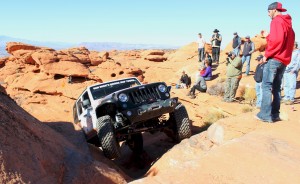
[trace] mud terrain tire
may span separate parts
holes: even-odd
[[[106,157],[110,159],[115,159],[121,156],[120,147],[115,135],[113,124],[111,117],[108,115],[100,117],[99,117],[97,121],[97,128],[98,132],[97,133],[103,152]]]
[[[180,103],[176,106],[176,107],[173,113],[171,113],[171,120],[173,124],[174,136],[175,141],[179,142],[184,139],[187,138],[191,137],[192,133],[191,132],[191,127],[189,118],[185,106]]]
[[[133,134],[132,133],[131,138],[132,139],[128,140],[128,144],[129,148],[133,151],[134,154],[138,154],[139,155],[143,153],[143,138],[142,133],[136,133],[138,134]]]

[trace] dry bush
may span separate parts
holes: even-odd
[[[242,109],[243,114],[244,113],[251,112],[253,111],[253,108],[248,106],[244,106]]]
[[[222,82],[221,79],[219,83],[219,81],[215,84],[211,86],[211,87],[207,89],[207,93],[211,95],[219,96],[223,96],[225,92],[225,82]]]
[[[225,115],[218,111],[214,111],[207,113],[207,114],[203,119],[203,121],[206,126],[210,125],[214,123],[220,119],[222,119],[226,117]]]
[[[239,88],[238,88],[236,96],[243,97],[244,97],[246,91],[246,87],[244,86],[239,86]]]
[[[245,100],[251,102],[255,101],[256,97],[256,93],[255,88],[253,88],[247,87],[245,90],[245,94],[243,96]]]

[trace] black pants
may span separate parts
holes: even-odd
[[[219,62],[220,51],[220,47],[212,47],[212,57],[214,62]]]
[[[191,89],[190,91],[192,95],[193,94],[194,96],[195,92],[196,89],[200,91],[200,92],[204,92],[205,93],[207,89],[205,88],[206,89],[203,88],[199,85],[194,85]]]

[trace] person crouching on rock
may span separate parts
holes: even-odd
[[[238,90],[239,83],[242,77],[242,61],[240,57],[235,55],[235,53],[231,51],[231,52],[228,53],[227,64],[227,69],[226,73],[227,77],[226,81],[224,98],[223,101],[228,102],[233,102],[236,94],[237,88]]]
[[[207,89],[206,81],[205,80],[200,74],[201,73],[197,73],[197,79],[195,83],[191,89],[188,93],[187,96],[190,96],[191,99],[195,99],[196,98],[195,93],[196,89],[200,91],[201,92],[205,93]],[[203,69],[200,66],[199,70]]]
[[[177,86],[177,88],[188,88],[189,84],[189,78],[187,74],[186,75],[185,71],[182,71],[182,74],[180,79],[178,83],[179,83]]]

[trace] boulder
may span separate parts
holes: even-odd
[[[14,52],[20,50],[32,51],[37,50],[42,48],[40,47],[39,47],[23,43],[19,42],[8,42],[6,45],[6,51],[10,54],[14,55]]]
[[[89,56],[90,53],[88,49],[84,47],[81,47],[77,48],[72,48],[65,50],[61,50],[60,54],[58,55],[63,55],[58,57],[62,60],[68,61],[72,61],[79,62],[85,64],[85,63],[89,63],[91,62]],[[64,55],[68,55],[66,56],[71,58],[70,59],[64,58],[62,57],[67,57]],[[64,54],[61,54],[62,53]],[[75,59],[76,58],[78,59]]]
[[[73,76],[86,77],[88,76],[90,72],[88,68],[83,65],[84,64],[68,61],[60,61],[58,62],[50,63],[43,65],[42,64],[42,68],[43,72],[54,75],[57,74],[65,76]]]
[[[99,52],[98,56],[99,54],[99,58],[100,56],[104,62],[109,58],[109,53],[105,51],[101,51],[103,52]]]
[[[162,56],[166,53],[162,50],[148,50],[144,51],[140,54],[145,57],[149,55],[158,55]]]
[[[96,66],[102,63],[103,61],[103,60],[99,55],[99,53],[95,51],[91,51],[89,55],[89,58],[91,62],[91,65]]]
[[[2,57],[4,58],[0,58],[0,68],[2,65],[3,64],[7,61],[9,57]]]
[[[162,62],[167,60],[167,58],[163,56],[159,55],[149,55],[144,58],[146,60],[158,62]]]
[[[57,62],[59,60],[57,56],[57,53],[55,51],[43,50],[39,50],[37,51],[32,54],[31,53],[31,57],[38,65],[42,65],[50,63]]]

